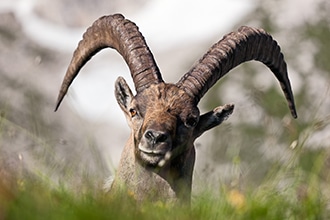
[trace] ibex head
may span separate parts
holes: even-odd
[[[193,142],[196,137],[192,138],[197,124],[199,120],[199,111],[194,100],[183,90],[172,84],[168,84],[161,82],[151,85],[133,96],[129,88],[123,78],[119,78],[116,83],[116,90],[115,92],[117,100],[121,108],[124,112],[134,135],[135,154],[137,159],[146,166],[157,166],[162,167],[167,160],[185,151],[187,146],[192,146]]]
[[[218,125],[232,113],[234,105],[227,105],[217,108],[201,116],[197,106],[200,100],[204,95],[219,79],[236,66],[246,61],[255,60],[262,62],[269,67],[279,81],[287,100],[293,117],[297,117],[285,61],[278,45],[264,30],[247,27],[242,27],[236,32],[230,33],[217,43],[212,46],[193,68],[189,71],[175,84],[169,84],[164,82],[151,52],[137,26],[120,15],[115,15],[101,17],[86,31],[74,54],[62,84],[56,108],[58,108],[70,85],[84,64],[94,55],[103,48],[109,47],[117,50],[128,64],[135,87],[136,95],[134,96],[124,79],[120,77],[115,84],[115,93],[117,101],[125,114],[132,131],[132,135],[126,147],[130,156],[123,154],[122,159],[126,163],[137,163],[142,167],[159,173],[168,183],[175,193],[179,195],[184,187],[188,189],[186,194],[190,194],[192,172],[195,159],[194,141],[205,131]],[[127,161],[124,157],[131,158],[132,162]],[[180,181],[181,186],[177,185]]]

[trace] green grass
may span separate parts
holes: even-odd
[[[79,189],[85,185],[78,186],[73,190],[63,186],[55,185],[49,181],[42,178],[27,179],[16,179],[14,188],[6,188],[2,184],[0,190],[0,218],[9,219],[121,219],[326,219],[330,217],[327,207],[328,200],[322,184],[323,155],[320,151],[319,154],[313,156],[317,165],[308,172],[298,164],[284,168],[274,166],[262,185],[254,189],[242,191],[235,189],[230,189],[223,185],[216,194],[206,191],[193,197],[191,208],[179,206],[170,206],[160,203],[151,203],[137,204],[132,200],[120,198],[112,199],[101,191],[93,189],[79,193]]]
[[[326,219],[327,215],[321,193],[314,196],[308,196],[299,201],[293,199],[294,194],[286,193],[275,193],[275,191],[247,193],[243,204],[237,207],[231,204],[226,196],[218,198],[214,198],[202,195],[195,198],[193,203],[191,209],[184,207],[167,207],[159,203],[153,204],[144,204],[140,206],[135,206],[133,201],[123,201],[119,200],[111,201],[107,200],[104,195],[83,195],[77,198],[65,190],[57,189],[53,190],[37,184],[27,190],[19,192],[12,200],[7,202],[3,216],[7,219]]]

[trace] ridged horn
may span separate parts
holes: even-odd
[[[241,63],[252,60],[260,61],[270,68],[278,80],[286,98],[292,115],[295,119],[297,116],[293,95],[287,72],[287,66],[279,46],[275,40],[267,33],[264,30],[243,26],[236,32],[232,32],[226,35],[218,42],[211,47],[208,51],[191,70],[184,75],[176,85],[184,90],[194,98],[197,104],[207,91],[221,78],[232,69]]]
[[[153,56],[137,26],[132,22],[126,19],[121,14],[114,14],[116,15],[104,16],[95,21],[92,26],[88,28],[74,53],[62,83],[61,88],[59,93],[55,110],[56,111],[68,90],[69,87],[81,69],[96,53],[105,48],[109,47],[118,51],[122,56],[129,67],[132,76],[136,91],[138,92],[149,86],[151,84],[158,83],[163,81],[160,73]]]

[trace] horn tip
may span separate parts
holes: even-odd
[[[291,113],[293,118],[295,119],[299,118],[298,117],[296,110],[293,110],[295,111],[291,111],[293,112]]]
[[[64,97],[65,96],[61,93],[60,93],[57,100],[54,111],[55,113],[57,111]]]
[[[54,112],[58,112],[57,111],[60,105],[60,102],[57,102],[55,107]]]

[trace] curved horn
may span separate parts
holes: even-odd
[[[80,70],[96,53],[105,48],[109,47],[117,50],[122,56],[128,65],[134,82],[136,91],[138,92],[149,86],[150,84],[162,82],[162,78],[153,56],[137,26],[132,22],[126,19],[120,14],[108,16],[102,17],[95,21],[91,27],[84,33],[83,38],[79,43],[77,48],[74,53],[72,59],[62,83],[55,110],[57,110],[67,91],[73,80],[78,74]]]
[[[255,60],[262,62],[269,67],[279,81],[288,103],[292,115],[295,119],[297,116],[295,105],[290,83],[287,72],[287,66],[278,44],[270,35],[263,30],[243,26],[236,32],[229,33],[221,40],[212,46],[209,50],[190,71],[183,76],[177,84],[177,86],[185,90],[191,96],[195,98],[196,103],[198,103],[205,93],[221,78],[234,67],[246,61]]]

